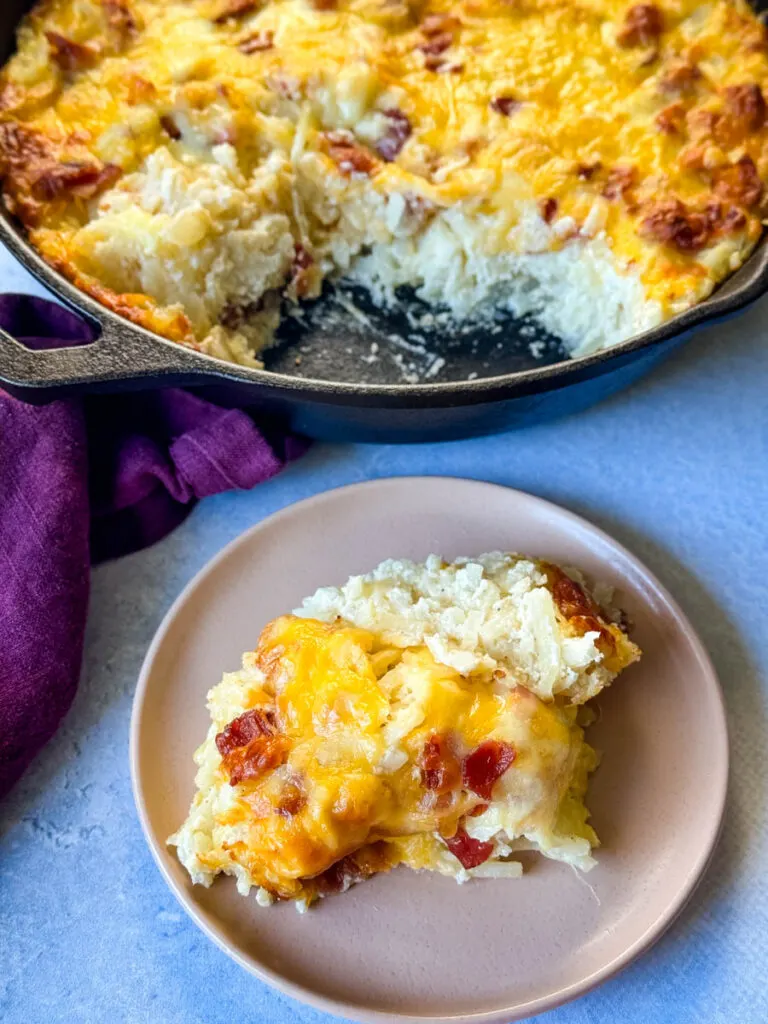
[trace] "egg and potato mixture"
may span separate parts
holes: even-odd
[[[514,853],[528,848],[586,871],[595,864],[591,852],[598,843],[584,801],[589,775],[599,759],[584,737],[585,705],[641,654],[598,589],[589,590],[580,575],[518,556],[498,553],[448,564],[435,556],[420,564],[392,560],[338,588],[323,588],[296,610],[269,623],[238,672],[228,673],[208,695],[212,725],[196,756],[198,790],[185,823],[170,840],[194,882],[208,886],[221,873],[234,876],[243,896],[255,887],[259,904],[291,899],[302,910],[315,900],[398,865],[437,871],[463,882],[474,877],[517,877],[523,870]]]
[[[121,0],[41,0],[20,25],[17,52],[0,73],[0,166],[4,199],[46,261],[114,311],[162,335],[221,358],[255,366],[287,308],[319,293],[324,280],[345,277],[367,286],[384,306],[396,302],[396,288],[409,284],[427,302],[461,318],[500,308],[534,316],[576,355],[593,351],[649,328],[696,303],[743,263],[761,234],[768,155],[764,88],[768,79],[768,49],[764,27],[744,0],[673,0],[633,4],[618,0]]]

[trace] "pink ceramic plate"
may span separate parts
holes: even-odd
[[[261,979],[318,1008],[358,1021],[438,1021],[505,1022],[543,1011],[585,992],[623,967],[659,937],[689,897],[713,852],[723,813],[727,776],[727,736],[721,694],[711,663],[686,618],[665,590],[632,555],[594,526],[556,506],[514,490],[475,481],[439,478],[400,478],[375,481],[325,493],[273,515],[233,542],[192,581],[169,612],[147,655],[136,694],[130,739],[134,795],[150,848],[168,884],[197,924],[234,959]],[[400,869],[327,900],[302,917],[288,904],[266,909],[237,895],[233,881],[220,879],[208,890],[193,885],[164,840],[184,819],[194,790],[192,754],[208,729],[205,694],[225,670],[238,668],[241,652],[253,647],[266,620],[291,609],[320,585],[343,582],[350,574],[368,571],[384,558],[471,555],[495,549],[516,550],[575,565],[618,587],[645,654],[600,701],[602,716],[589,735],[604,756],[587,798],[602,845],[598,866],[585,879],[563,865],[529,854],[523,879],[478,881],[459,887],[451,879]]]

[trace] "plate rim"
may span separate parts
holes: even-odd
[[[662,937],[682,913],[707,870],[723,830],[730,773],[730,751],[727,712],[719,677],[706,647],[678,602],[650,569],[619,541],[588,519],[552,501],[526,491],[482,479],[438,474],[416,474],[379,477],[324,490],[290,503],[264,517],[233,538],[193,575],[166,611],[143,658],[133,699],[129,731],[129,756],[132,796],[144,837],[164,881],[189,917],[227,956],[260,981],[310,1007],[341,1018],[367,1024],[503,1024],[552,1010],[588,993],[629,966]],[[366,489],[399,487],[406,483],[463,485],[511,493],[543,511],[556,514],[617,552],[663,601],[674,616],[675,624],[686,636],[703,675],[709,678],[717,712],[715,717],[718,752],[714,759],[721,761],[724,769],[718,775],[717,811],[697,859],[689,866],[685,879],[668,906],[635,942],[594,972],[549,995],[543,995],[506,1008],[438,1016],[406,1014],[365,1008],[320,994],[243,954],[220,933],[204,911],[177,885],[166,864],[166,845],[158,840],[150,824],[139,766],[139,743],[142,715],[153,663],[179,611],[207,577],[255,534],[276,523],[348,494]]]

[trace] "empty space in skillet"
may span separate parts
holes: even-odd
[[[457,322],[445,311],[420,301],[410,289],[399,289],[397,308],[381,308],[367,289],[343,281],[326,287],[320,299],[284,310],[276,344],[262,353],[266,369],[305,379],[377,384],[435,383],[498,376],[553,364],[568,358],[561,342],[546,332],[531,317],[517,318],[501,311]]]

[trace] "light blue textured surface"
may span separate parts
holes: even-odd
[[[521,488],[560,503],[604,527],[643,559],[679,599],[713,655],[726,694],[732,743],[732,779],[725,833],[709,873],[688,909],[656,948],[620,976],[583,999],[546,1016],[547,1024],[764,1024],[768,1019],[768,830],[766,819],[768,656],[768,303],[745,317],[699,336],[682,354],[634,390],[573,418],[490,439],[406,448],[319,445],[281,477],[251,492],[207,499],[175,534],[154,548],[95,571],[85,666],[78,698],[62,730],[0,810],[0,1019],[7,1024],[123,1024],[330,1024],[331,1019],[275,994],[233,964],[193,926],[165,887],[144,843],[131,799],[127,754],[130,701],[143,654],[161,618],[183,585],[223,545],[263,516],[320,490],[377,476],[428,473],[473,476]],[[31,290],[29,279],[0,256],[1,289]]]

